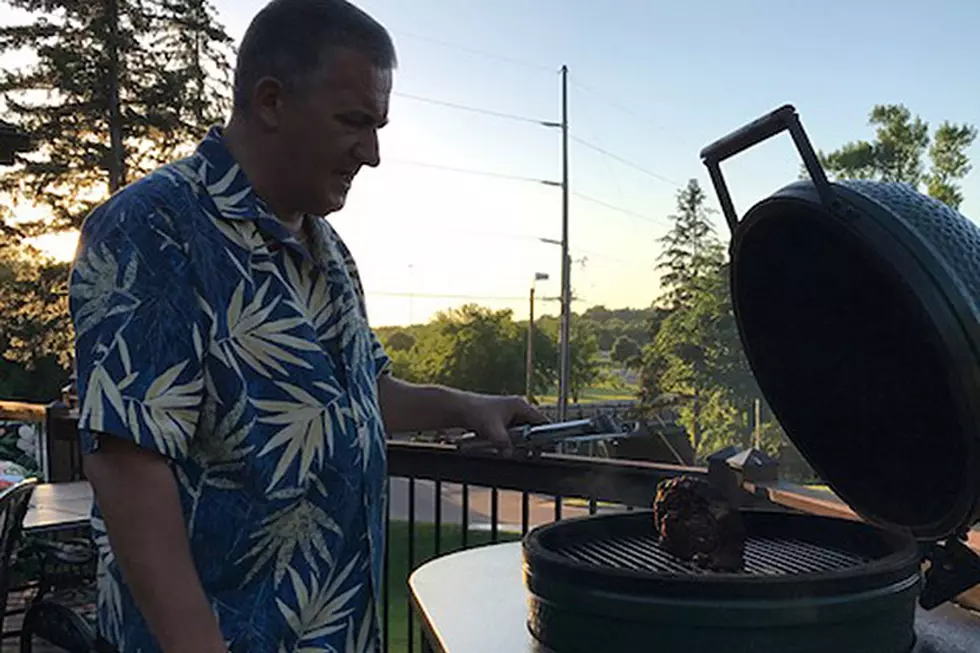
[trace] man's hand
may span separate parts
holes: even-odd
[[[484,438],[499,452],[506,455],[512,455],[513,445],[507,429],[517,426],[543,424],[549,422],[543,415],[531,406],[522,397],[504,397],[481,395],[471,395],[466,399],[468,406],[462,413],[463,427],[474,431],[478,437]]]

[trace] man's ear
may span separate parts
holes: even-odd
[[[284,89],[282,84],[279,80],[268,76],[260,79],[253,88],[251,103],[251,112],[255,120],[267,131],[276,131],[280,128],[284,96]]]

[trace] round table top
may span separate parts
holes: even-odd
[[[439,653],[547,653],[537,645],[526,628],[527,608],[523,584],[522,553],[520,541],[477,547],[437,558],[419,567],[409,578],[409,587],[416,610],[434,650]]]
[[[88,526],[93,502],[93,492],[90,484],[86,481],[38,484],[33,493],[23,524],[24,532],[35,532]]]
[[[523,582],[523,558],[520,541],[469,549],[437,558],[419,567],[409,578],[409,588],[415,608],[432,647],[438,653],[550,653],[537,643],[527,630],[527,597]],[[916,616],[917,645],[912,653],[976,653],[980,648],[980,617],[952,604],[947,604],[929,612],[918,610]]]

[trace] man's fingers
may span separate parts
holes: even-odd
[[[526,424],[537,425],[546,424],[551,421],[525,400],[525,399],[518,397],[514,397],[514,409],[511,424],[516,425],[522,425]]]
[[[513,453],[513,443],[509,434],[506,429],[495,429],[488,434],[488,438],[499,454],[510,455]]]

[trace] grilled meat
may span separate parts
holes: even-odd
[[[737,571],[743,569],[746,532],[740,513],[730,505],[723,495],[704,479],[690,476],[680,476],[660,482],[658,486],[653,508],[656,529],[660,537],[660,547],[679,558],[707,569],[718,571]]]

